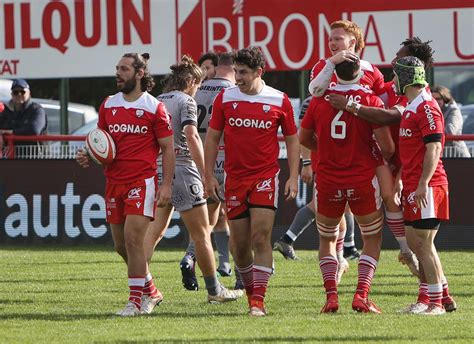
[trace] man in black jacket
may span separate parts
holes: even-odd
[[[0,113],[0,135],[4,134],[25,135],[39,135],[46,134],[47,130],[47,120],[45,112],[41,105],[36,103],[31,100],[31,94],[29,84],[23,79],[17,79],[12,83],[11,90],[12,99],[7,103],[6,102],[3,112]],[[29,142],[15,142],[15,145],[26,145],[37,144],[31,141]]]

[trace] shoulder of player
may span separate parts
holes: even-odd
[[[328,94],[335,91],[336,92],[344,92],[342,93],[349,92],[359,92],[366,95],[372,95],[374,94],[372,90],[366,88],[359,84],[337,84],[334,86],[329,88],[326,92],[326,94]]]
[[[433,98],[431,94],[426,89],[422,89],[424,90],[412,101],[407,105],[406,110],[415,113],[424,113],[427,108],[434,110],[436,110],[433,112],[438,112],[441,114],[437,106],[436,102]]]
[[[360,60],[361,71],[362,70],[365,72],[376,73],[381,73],[379,69],[375,66],[369,62],[365,60]]]
[[[115,108],[120,108],[142,110],[154,114],[157,110],[158,107],[161,102],[147,92],[144,92],[138,99],[133,102],[128,102],[123,98],[123,94],[120,92],[116,94],[107,98],[104,102],[104,109]]]

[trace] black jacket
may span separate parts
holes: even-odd
[[[41,105],[30,100],[29,100],[23,105],[22,110],[16,111],[11,102],[7,103],[4,110],[0,115],[0,129],[12,129],[14,135],[40,135],[47,134],[47,120],[45,112]],[[16,142],[15,145],[26,145],[35,144],[34,142]]]

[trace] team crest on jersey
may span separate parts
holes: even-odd
[[[114,117],[117,111],[117,109],[112,109],[112,113]]]
[[[235,109],[236,109],[238,105],[239,104],[235,102],[232,104],[234,110]]]
[[[139,109],[137,109],[136,112],[136,116],[139,118],[143,116],[144,112],[143,110]]]
[[[269,113],[268,112],[270,109],[270,105],[265,104],[264,106],[263,104],[263,110],[265,113]]]

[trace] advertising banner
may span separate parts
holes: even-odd
[[[112,244],[112,239],[109,228],[105,221],[104,178],[101,168],[95,165],[87,169],[82,168],[73,160],[0,160],[0,245],[31,244],[37,245],[48,244],[63,244],[67,245],[88,244]],[[445,165],[450,182],[451,221],[442,224],[438,237],[440,247],[449,248],[474,248],[474,241],[471,232],[474,225],[474,214],[469,211],[474,187],[472,183],[465,183],[472,175],[474,159],[445,159]],[[280,160],[280,195],[273,233],[274,241],[287,230],[298,210],[312,200],[312,188],[300,181],[298,198],[289,202],[285,201],[283,186],[288,177],[287,160]],[[171,223],[159,247],[185,247],[188,240],[188,234],[180,219],[179,214],[175,212]],[[317,249],[317,233],[314,226],[310,226],[296,242],[295,248]],[[384,235],[384,247],[396,248],[396,243],[388,229]],[[360,243],[360,236],[356,230],[356,237]]]
[[[268,70],[308,70],[319,59],[330,55],[327,44],[330,23],[341,18],[356,21],[362,28],[366,44],[362,57],[379,66],[389,65],[402,41],[408,37],[417,36],[424,40],[432,40],[437,65],[453,65],[474,64],[474,8],[471,2],[463,0],[440,1],[434,0],[428,2],[403,0],[397,2],[340,0],[336,2],[280,0],[95,0],[86,1],[68,0],[59,1],[37,0],[0,0],[0,78],[47,78],[111,76],[119,57],[128,52],[151,53],[150,68],[153,74],[165,74],[182,54],[190,54],[196,59],[207,50],[226,51],[251,45],[260,47],[265,54]]]

